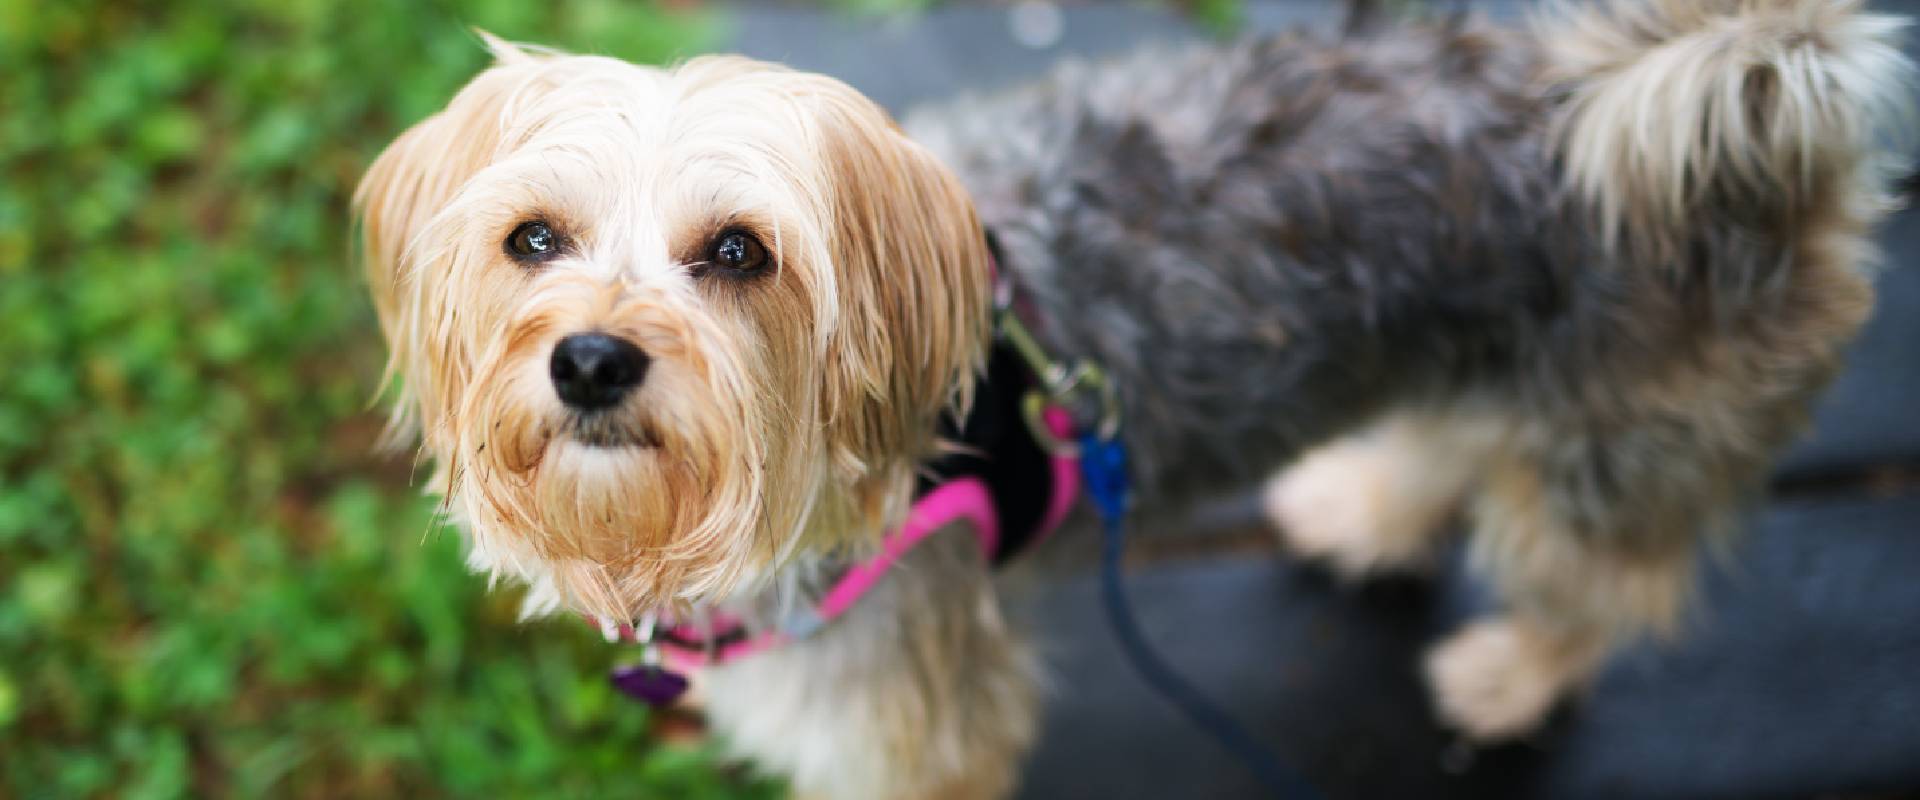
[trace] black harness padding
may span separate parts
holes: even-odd
[[[992,564],[1004,564],[1035,539],[1054,491],[1053,462],[1028,429],[1022,413],[1023,398],[1038,382],[1012,346],[997,337],[989,354],[985,379],[976,386],[974,401],[964,420],[957,422],[950,413],[942,416],[938,434],[949,448],[958,448],[927,463],[916,487],[916,500],[941,484],[961,477],[976,476],[985,483],[1001,528]]]

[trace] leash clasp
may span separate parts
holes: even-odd
[[[1020,321],[1010,308],[1002,308],[999,314],[999,329],[1043,385],[1027,393],[1022,404],[1023,417],[1033,438],[1053,456],[1079,457],[1079,443],[1055,433],[1046,423],[1045,412],[1049,407],[1061,407],[1074,417],[1076,429],[1095,432],[1102,441],[1111,440],[1117,435],[1121,421],[1121,409],[1116,387],[1103,368],[1088,359],[1078,359],[1064,364],[1054,360]]]

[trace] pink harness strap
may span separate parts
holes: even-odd
[[[1077,461],[1074,457],[1056,454],[1049,458],[1053,476],[1053,490],[1046,513],[1035,535],[1035,542],[1042,541],[1053,533],[1065,520],[1079,494],[1080,473]],[[1064,409],[1056,406],[1049,406],[1043,412],[1042,417],[1049,430],[1059,439],[1071,439],[1073,435],[1073,425],[1070,414]]]
[[[671,636],[658,642],[666,666],[680,673],[736,659],[799,639],[844,614],[879,583],[890,568],[931,534],[958,520],[969,521],[986,560],[994,560],[1001,538],[999,515],[987,486],[979,477],[967,476],[941,484],[915,502],[902,526],[885,537],[877,554],[851,567],[823,596],[819,603],[781,626],[712,647],[687,647],[679,642],[714,642],[746,633],[744,623],[734,618],[713,620],[705,627],[681,624],[670,629]],[[1074,457],[1056,454],[1050,457],[1053,489],[1033,542],[1044,540],[1063,522],[1079,492],[1079,474]],[[1049,407],[1042,416],[1049,430],[1060,438],[1070,438],[1072,431],[1071,417],[1063,408]],[[622,639],[635,640],[635,631],[623,624],[618,631]]]
[[[903,525],[884,540],[880,552],[870,559],[852,567],[822,598],[816,612],[822,622],[837,618],[874,587],[889,569],[930,534],[953,521],[962,520],[972,523],[983,557],[990,560],[996,551],[999,538],[999,520],[985,483],[976,477],[965,477],[939,486],[916,502]]]

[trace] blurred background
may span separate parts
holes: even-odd
[[[359,796],[775,797],[779,788],[720,762],[697,740],[660,741],[661,720],[610,692],[603,671],[619,655],[574,621],[516,624],[516,592],[492,594],[462,567],[456,534],[435,528],[412,455],[378,453],[381,343],[350,248],[349,196],[365,164],[406,126],[433,111],[485,63],[471,26],[515,39],[651,62],[728,49],[838,75],[892,108],[1030,77],[1066,55],[1111,53],[1139,42],[1338,23],[1341,6],[1319,0],[1007,5],[881,0],[718,6],[691,0],[437,0],[241,0],[221,3],[0,0],[0,797]],[[1701,796],[1920,786],[1920,494],[1910,466],[1920,462],[1918,315],[1884,311],[1920,306],[1920,281],[1904,261],[1920,253],[1920,226],[1909,214],[1891,229],[1882,311],[1823,413],[1820,437],[1794,455],[1779,478],[1788,498],[1763,516],[1742,569],[1708,582],[1721,632],[1686,651],[1631,655],[1596,690],[1607,699],[1547,745],[1473,754],[1433,728],[1412,671],[1422,642],[1480,602],[1457,581],[1341,590],[1311,571],[1241,555],[1266,546],[1231,499],[1194,525],[1216,532],[1208,552],[1153,555],[1135,590],[1150,632],[1338,796]],[[1056,688],[1026,793],[1034,797],[1229,795],[1249,790],[1243,775],[1133,682],[1105,639],[1089,578],[1012,593],[1040,629],[1056,672],[1076,679]],[[1232,629],[1218,608],[1275,608]],[[1475,9],[1511,17],[1519,2],[1479,2]]]

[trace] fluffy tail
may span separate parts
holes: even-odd
[[[1706,202],[1771,220],[1806,211],[1810,204],[1838,201],[1841,183],[1875,178],[1875,136],[1912,117],[1908,109],[1913,68],[1896,46],[1906,19],[1863,11],[1861,0],[1605,0],[1579,9],[1561,5],[1541,19],[1537,28],[1552,78],[1566,91],[1556,129],[1567,178],[1597,209],[1606,228],[1617,237],[1644,225],[1661,232],[1683,231],[1690,214]]]

